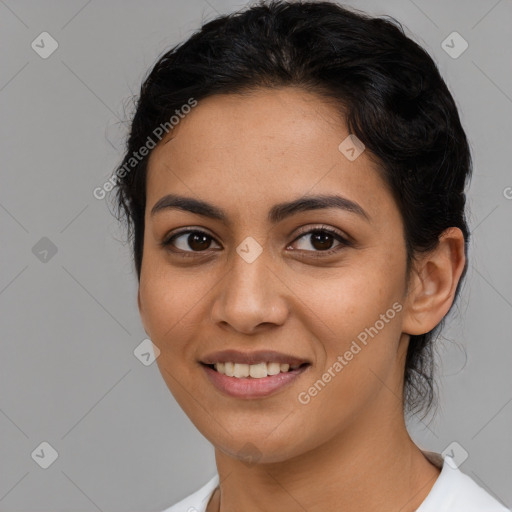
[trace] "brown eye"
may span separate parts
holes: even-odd
[[[297,247],[301,251],[313,253],[313,256],[318,257],[335,253],[347,246],[351,245],[349,241],[346,238],[336,231],[330,228],[322,227],[305,232],[295,239],[294,243],[301,242],[302,247]],[[300,241],[304,238],[304,242]],[[334,244],[337,240],[338,244]]]
[[[166,247],[171,246],[171,250],[175,251],[172,247],[179,249],[175,252],[200,252],[205,251],[211,248],[211,244],[214,239],[205,232],[197,230],[188,230],[186,231],[182,231],[173,235],[162,242],[162,245]]]

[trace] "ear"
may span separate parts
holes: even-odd
[[[420,335],[428,332],[438,325],[449,310],[453,302],[456,289],[464,268],[466,261],[464,239],[463,232],[458,228],[452,227],[445,230],[439,238],[439,244],[435,249],[424,255],[420,255],[419,259],[415,262],[409,280],[409,289],[405,304],[405,309],[402,328],[404,333],[412,335]]]

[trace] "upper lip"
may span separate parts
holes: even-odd
[[[261,350],[249,352],[243,352],[231,349],[224,350],[210,353],[201,359],[201,362],[205,364],[213,364],[221,362],[230,362],[242,364],[257,364],[263,362],[276,362],[282,364],[299,365],[310,362],[302,358],[288,354],[278,352],[271,350]]]

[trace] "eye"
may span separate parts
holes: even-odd
[[[313,257],[321,257],[333,254],[341,250],[346,247],[351,246],[351,242],[338,231],[326,226],[319,226],[302,233],[292,242],[292,244],[304,239],[306,247],[299,247],[299,251],[311,253]],[[161,246],[180,256],[195,256],[202,252],[208,253],[212,248],[213,237],[204,231],[196,229],[184,229],[167,237],[161,242]],[[334,241],[338,241],[338,245],[333,246]],[[217,244],[216,250],[222,248]],[[314,249],[308,249],[308,245]],[[291,244],[287,248],[291,247]]]
[[[303,247],[298,248],[307,252],[320,253],[312,255],[315,257],[320,257],[336,253],[346,247],[351,245],[348,239],[343,236],[342,234],[335,230],[326,226],[320,226],[303,233],[294,240],[294,244],[298,240],[304,239]],[[334,241],[338,241],[339,243],[333,247]],[[308,246],[314,248],[309,250]]]
[[[211,249],[211,243],[214,239],[210,235],[203,231],[195,229],[193,230],[189,229],[187,230],[183,230],[168,237],[161,242],[162,246],[176,253],[182,253],[179,255],[187,256],[192,255],[195,253],[206,251]],[[192,253],[190,254],[182,254],[184,253]]]

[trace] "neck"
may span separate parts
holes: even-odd
[[[233,512],[241,510],[245,512],[261,512],[271,510],[285,510],[289,512],[318,512],[328,510],[336,510],[376,512],[414,512],[427,496],[441,471],[427,460],[408,434],[399,400],[387,390],[386,399],[382,396],[376,400],[379,405],[367,412],[350,426],[313,449],[294,458],[272,463],[248,465],[223,453],[216,449],[215,453],[220,482],[220,493],[216,492],[209,505],[208,512]]]

